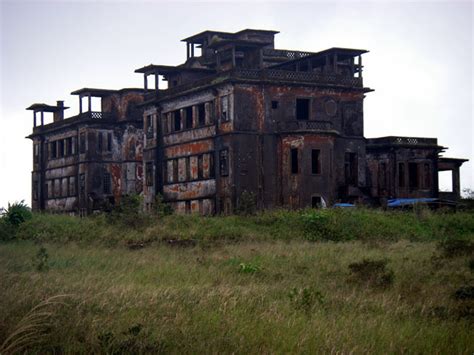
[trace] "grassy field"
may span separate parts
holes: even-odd
[[[0,338],[4,352],[21,349],[32,352],[117,353],[393,353],[470,353],[474,352],[473,255],[474,217],[473,213],[435,214],[428,211],[401,213],[386,213],[379,211],[352,211],[294,212],[278,211],[255,216],[202,218],[190,216],[167,216],[154,220],[144,216],[140,227],[127,228],[127,220],[111,223],[103,216],[83,220],[62,216],[38,215],[20,225],[11,241],[0,243]]]

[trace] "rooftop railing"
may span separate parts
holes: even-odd
[[[405,137],[389,136],[390,137],[385,137],[368,139],[367,142],[369,144],[378,145],[382,144],[399,145],[437,145],[437,139],[435,138],[410,137]]]

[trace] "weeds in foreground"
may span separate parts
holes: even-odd
[[[49,329],[52,325],[52,319],[57,313],[60,307],[68,304],[64,301],[71,295],[56,295],[41,302],[25,315],[14,328],[13,330],[0,347],[0,354],[12,354],[24,352],[27,349],[41,343],[47,334]]]

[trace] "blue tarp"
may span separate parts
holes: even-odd
[[[351,207],[355,207],[355,205],[354,204],[346,203],[337,203],[332,206],[334,207],[339,207],[344,208]]]
[[[390,207],[397,207],[408,206],[413,205],[419,203],[429,203],[436,202],[440,199],[434,198],[401,198],[397,199],[392,199],[388,200],[388,202],[387,206]]]

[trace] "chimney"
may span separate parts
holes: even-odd
[[[54,119],[54,122],[60,121],[64,119],[64,101],[59,101],[58,99],[57,104],[57,111],[54,112],[53,117],[54,115],[53,121]]]

